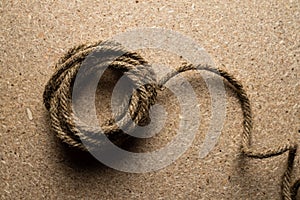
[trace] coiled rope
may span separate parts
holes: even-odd
[[[100,41],[92,44],[86,44],[77,46],[69,50],[59,61],[56,66],[56,70],[46,85],[43,97],[45,106],[50,114],[51,128],[62,141],[72,146],[85,151],[101,145],[101,141],[94,138],[98,135],[103,133],[112,141],[116,144],[120,144],[128,138],[127,134],[123,133],[124,127],[128,130],[134,129],[135,125],[143,123],[149,119],[149,110],[151,106],[155,104],[156,96],[156,91],[163,88],[166,82],[178,74],[183,72],[192,70],[203,71],[208,71],[223,77],[233,88],[237,94],[240,102],[243,114],[243,128],[241,150],[243,155],[250,158],[261,159],[273,157],[288,152],[288,156],[286,169],[282,179],[282,200],[296,200],[297,192],[300,186],[300,179],[292,183],[292,175],[294,162],[297,150],[297,143],[288,143],[273,149],[260,150],[251,148],[251,136],[253,125],[251,108],[249,99],[241,83],[225,71],[221,69],[215,69],[207,65],[196,65],[186,64],[169,73],[160,80],[156,81],[154,77],[154,73],[151,68],[143,58],[136,53],[128,52],[108,43]],[[117,52],[122,54],[107,66],[113,70],[120,71],[135,83],[137,88],[132,94],[130,99],[124,99],[129,102],[129,106],[121,105],[116,118],[108,120],[108,122],[101,127],[101,130],[94,127],[90,127],[80,120],[73,111],[72,106],[72,90],[76,76],[81,65],[88,55],[99,50],[99,45],[103,51]],[[96,67],[89,69],[92,74],[97,68],[95,64]],[[124,113],[129,112],[131,120]],[[85,146],[81,141],[85,140]]]

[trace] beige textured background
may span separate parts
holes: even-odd
[[[186,76],[195,88],[201,108],[201,126],[192,147],[173,164],[159,171],[142,174],[133,174],[121,172],[111,169],[94,160],[91,156],[66,148],[60,143],[49,129],[48,115],[42,103],[42,94],[44,86],[54,70],[53,66],[60,56],[70,47],[88,41],[107,39],[113,35],[135,27],[161,27],[177,31],[192,38],[207,50],[218,66],[221,66],[240,80],[246,88],[252,103],[255,124],[253,140],[257,148],[273,148],[295,138],[300,143],[300,110],[299,97],[300,85],[299,77],[300,41],[300,2],[296,0],[268,1],[192,1],[162,2],[141,0],[104,2],[100,1],[0,1],[0,67],[0,199],[174,199],[280,199],[280,182],[285,166],[287,154],[259,161],[246,159],[239,162],[239,149],[242,117],[240,107],[236,98],[232,91],[228,90],[227,117],[219,143],[205,159],[198,159],[199,148],[207,130],[210,116],[210,97],[204,82],[199,74],[186,73]],[[162,131],[160,139],[149,140],[145,145],[139,143],[139,148],[153,148],[165,145],[171,137],[171,130],[177,126],[176,100],[172,98],[166,106],[172,118],[166,122],[166,128]],[[300,152],[297,152],[294,178],[300,176]],[[160,101],[165,102],[170,97],[168,93],[160,94]],[[156,54],[157,60],[172,65],[171,59],[162,59]],[[31,110],[33,119],[29,119],[27,109]]]

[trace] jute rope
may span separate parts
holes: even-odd
[[[287,152],[288,156],[286,169],[282,179],[282,200],[296,200],[297,192],[300,186],[300,179],[292,183],[292,175],[294,162],[297,150],[297,143],[288,143],[273,149],[253,149],[251,146],[251,136],[253,125],[251,108],[249,99],[241,83],[225,71],[221,69],[215,69],[207,65],[200,65],[196,66],[189,64],[180,67],[168,74],[160,80],[156,81],[154,74],[151,68],[143,58],[136,53],[128,52],[113,45],[104,43],[100,41],[93,44],[77,46],[69,50],[59,61],[56,66],[56,71],[46,85],[43,97],[45,106],[50,113],[51,125],[52,129],[61,140],[71,146],[76,147],[84,151],[95,148],[103,143],[97,139],[97,136],[104,133],[110,140],[117,144],[121,144],[129,136],[121,131],[125,128],[129,131],[135,129],[135,124],[139,124],[143,123],[149,119],[149,110],[151,106],[155,104],[157,94],[156,91],[163,88],[167,81],[178,74],[183,72],[192,70],[203,71],[208,71],[223,77],[230,84],[237,94],[240,102],[244,118],[241,149],[243,155],[250,158],[261,159],[273,157]],[[125,103],[129,101],[129,106],[121,105],[116,118],[108,120],[100,129],[96,127],[90,127],[79,119],[73,111],[72,106],[72,90],[76,76],[81,65],[88,55],[99,50],[100,45],[103,51],[117,52],[122,54],[108,65],[110,69],[123,72],[135,85],[138,89],[134,91],[129,99],[125,99]],[[88,73],[94,73],[97,68],[97,62],[94,67],[90,68]],[[129,119],[126,114],[128,111],[130,115]],[[84,141],[85,145],[81,142]]]

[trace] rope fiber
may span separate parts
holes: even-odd
[[[297,150],[297,144],[291,142],[273,149],[253,149],[251,146],[251,137],[253,126],[252,113],[249,99],[241,83],[225,71],[221,69],[215,69],[208,65],[197,65],[185,64],[168,74],[160,80],[156,81],[154,73],[151,68],[143,58],[136,53],[127,51],[110,43],[100,41],[92,44],[83,44],[70,49],[56,64],[56,70],[46,85],[43,96],[44,104],[50,114],[51,128],[61,140],[71,146],[85,151],[96,148],[103,143],[96,139],[99,134],[103,134],[116,144],[122,144],[130,136],[123,132],[124,129],[130,131],[134,129],[136,124],[139,125],[149,121],[149,110],[151,106],[155,104],[157,94],[156,91],[162,89],[168,80],[180,73],[187,71],[208,71],[222,77],[232,86],[236,93],[240,102],[243,115],[243,126],[241,150],[245,157],[256,159],[264,159],[280,155],[288,152],[288,157],[285,172],[282,178],[281,191],[283,200],[296,200],[297,192],[300,186],[300,179],[292,183],[292,175],[295,158]],[[89,55],[100,51],[102,52],[107,51],[120,54],[113,62],[109,63],[108,68],[117,71],[121,72],[134,83],[137,89],[133,91],[129,99],[124,99],[125,104],[120,105],[120,109],[117,113],[117,117],[108,120],[101,128],[89,126],[78,118],[72,108],[72,90],[76,76],[83,62]],[[87,74],[91,74],[101,68],[95,63],[94,67],[88,69]],[[125,114],[129,111],[129,117]],[[81,142],[85,140],[85,145]]]

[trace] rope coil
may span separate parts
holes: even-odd
[[[69,50],[59,61],[56,66],[56,70],[46,85],[43,96],[44,104],[50,115],[52,129],[61,140],[69,145],[85,151],[101,145],[101,141],[97,140],[93,137],[103,133],[116,144],[122,144],[129,136],[121,131],[125,126],[127,130],[133,130],[136,124],[141,124],[149,119],[149,110],[151,106],[155,104],[158,89],[162,89],[169,80],[178,74],[187,71],[195,70],[200,71],[208,71],[224,78],[233,88],[237,94],[240,102],[244,118],[241,149],[243,155],[250,158],[261,159],[273,157],[288,152],[287,166],[282,179],[282,200],[296,200],[297,192],[300,186],[300,179],[292,183],[291,177],[298,145],[294,143],[285,144],[275,149],[259,150],[251,148],[251,136],[253,125],[250,101],[241,83],[225,71],[221,69],[215,69],[208,65],[201,65],[195,66],[190,64],[186,64],[178,68],[158,81],[155,78],[154,72],[144,59],[136,53],[128,52],[119,48],[116,49],[112,44],[99,41],[92,44],[86,44],[77,46]],[[103,51],[118,52],[122,54],[107,66],[114,70],[123,72],[135,84],[137,88],[132,94],[130,98],[124,101],[129,101],[128,107],[121,105],[117,117],[109,120],[106,124],[99,129],[95,127],[90,127],[80,120],[72,110],[72,90],[76,76],[79,69],[87,56],[96,52],[95,58],[99,49],[100,45]],[[94,73],[97,67],[93,67],[86,72],[89,73]],[[125,117],[129,110],[131,120]],[[86,141],[90,146],[83,145],[82,140]]]

